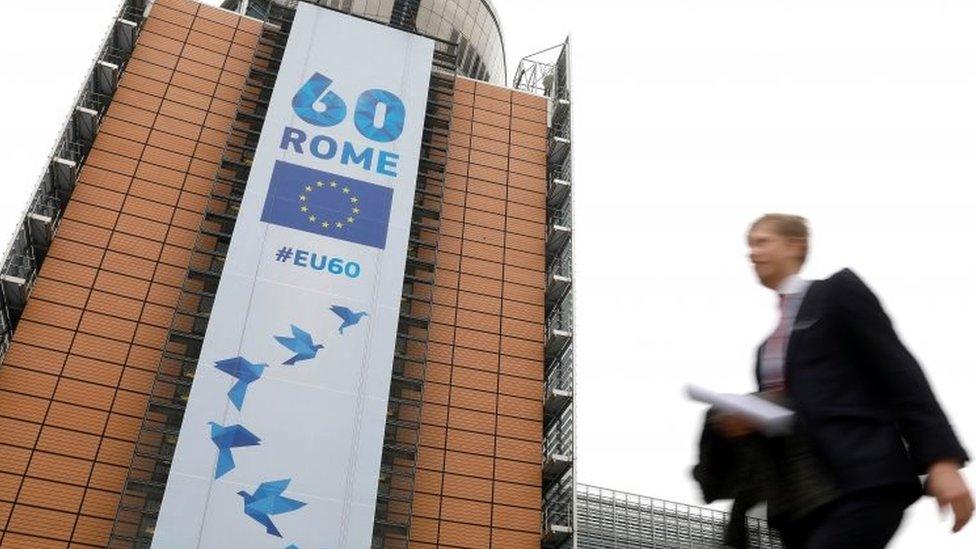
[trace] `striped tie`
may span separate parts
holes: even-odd
[[[775,330],[767,340],[762,353],[761,376],[761,390],[776,390],[783,389],[785,385],[784,368],[786,345],[788,338],[787,326],[788,322],[786,311],[787,296],[780,293],[779,300],[780,320]]]

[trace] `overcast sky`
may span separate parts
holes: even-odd
[[[700,494],[686,472],[694,462],[702,408],[683,399],[682,386],[692,380],[722,391],[751,391],[754,349],[776,323],[773,296],[757,285],[745,257],[744,232],[751,219],[771,210],[799,213],[811,219],[813,237],[807,275],[818,279],[848,265],[863,276],[881,297],[906,343],[917,354],[966,447],[976,449],[976,378],[973,353],[976,210],[976,44],[976,2],[943,0],[702,0],[642,1],[495,0],[504,27],[510,78],[520,57],[572,36],[573,52],[576,331],[578,380],[578,463],[582,482],[696,504]],[[5,5],[8,25],[0,37],[0,51],[7,51],[0,103],[5,109],[0,148],[5,187],[0,199],[0,233],[12,232],[118,3],[114,0],[48,0]],[[937,518],[932,499],[915,505],[892,548],[976,547],[976,523],[954,537]]]

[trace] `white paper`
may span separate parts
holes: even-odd
[[[758,426],[763,433],[772,436],[785,434],[791,431],[795,412],[754,395],[749,394],[745,395],[720,393],[692,384],[687,386],[687,394],[693,400],[709,404],[715,407],[719,411],[741,415]]]

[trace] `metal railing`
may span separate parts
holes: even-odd
[[[555,70],[558,53],[563,49],[563,43],[531,54],[522,59],[517,66],[513,81],[513,87],[539,95],[549,96],[547,83],[551,80],[551,76]]]
[[[722,511],[581,484],[577,488],[578,549],[718,549],[726,547],[723,540],[729,514]],[[779,549],[782,544],[763,518],[747,517],[747,529],[750,535],[750,549]]]
[[[571,474],[564,476],[553,483],[543,496],[542,515],[544,531],[554,526],[560,526],[571,527],[573,523],[574,482]]]
[[[545,459],[556,455],[572,458],[574,454],[573,434],[574,428],[574,421],[572,409],[570,407],[551,421],[544,435],[543,442],[543,455]]]
[[[548,365],[546,373],[545,387],[547,394],[554,390],[572,391],[574,384],[574,373],[573,354],[569,348],[556,358]]]
[[[547,177],[548,188],[547,203],[547,278],[546,350],[545,379],[546,398],[543,430],[543,535],[541,544],[544,549],[575,549],[575,474],[573,461],[574,447],[574,367],[572,282],[572,246],[571,237],[572,209],[570,182],[572,173],[570,107],[569,103],[567,42],[528,56],[518,64],[513,85],[519,89],[549,98]]]
[[[572,310],[569,307],[557,306],[547,315],[546,322],[547,333],[551,333],[553,329],[571,333],[573,328]]]
[[[30,281],[35,274],[36,270],[35,262],[30,255],[24,254],[14,254],[7,257],[3,271],[5,275],[23,279]]]
[[[59,218],[60,213],[63,209],[63,201],[57,196],[49,196],[37,195],[34,199],[29,211],[32,214],[48,218],[52,220],[53,230],[56,230],[57,221]]]
[[[558,252],[549,258],[547,265],[547,274],[552,275],[571,277],[572,273],[572,246],[571,242],[566,245]]]
[[[568,160],[559,165],[549,167],[548,172],[548,182],[551,183],[556,180],[571,182],[572,178],[572,171],[570,162]]]
[[[571,206],[567,204],[562,207],[551,209],[549,212],[549,216],[550,224],[565,227],[572,227],[572,210]]]
[[[552,139],[557,138],[569,140],[571,137],[571,128],[569,122],[563,122],[550,126],[548,133],[549,138]]]
[[[568,100],[570,95],[566,74],[568,66],[567,54],[568,38],[565,42],[529,55],[522,59],[517,67],[513,81],[513,87],[556,100]]]
[[[22,214],[19,222],[5,249],[2,274],[27,281],[15,290],[13,284],[4,284],[0,294],[0,359],[6,351],[37,272],[42,264],[52,237],[74,185],[73,177],[76,176],[92,145],[97,127],[115,90],[115,80],[103,81],[101,63],[111,63],[121,69],[127,62],[133,46],[132,39],[136,36],[143,21],[143,14],[147,4],[146,0],[125,0],[118,11],[115,21],[109,29],[93,62],[91,70],[76,96],[74,105],[62,127],[62,131],[50,154],[30,200]],[[50,218],[45,224],[39,225],[28,218],[31,213]],[[57,181],[63,172],[69,175],[71,181]],[[80,122],[79,111],[89,117],[84,125]],[[56,158],[67,162],[54,163]],[[19,295],[10,295],[13,290]]]

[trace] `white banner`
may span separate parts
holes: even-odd
[[[300,2],[282,62],[211,315],[154,536],[153,548],[239,548],[362,549],[370,546],[397,323],[433,48],[431,40]]]

